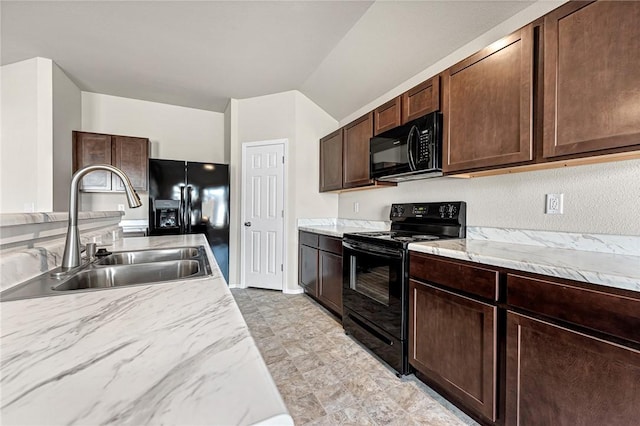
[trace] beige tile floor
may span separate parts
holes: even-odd
[[[233,289],[232,292],[249,327],[251,333],[296,424],[297,425],[473,425],[477,424],[442,398],[412,375],[398,379],[390,368],[378,360],[373,355],[344,333],[341,325],[335,317],[306,295],[286,295],[280,292],[255,289]]]

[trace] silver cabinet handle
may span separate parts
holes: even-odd
[[[245,221],[244,226],[249,227],[251,226],[251,222],[246,222]]]

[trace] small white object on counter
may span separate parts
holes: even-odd
[[[229,290],[202,235],[124,239],[115,243],[113,249],[120,250],[205,245],[214,273],[212,277],[1,303],[2,334],[0,344],[2,355],[2,422],[8,424],[225,424],[244,425],[261,423],[289,425],[293,423]]]

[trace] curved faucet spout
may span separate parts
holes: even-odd
[[[105,164],[92,165],[87,166],[75,172],[71,180],[70,193],[68,230],[65,243],[65,247],[62,262],[62,269],[67,270],[76,267],[80,265],[80,243],[78,225],[78,209],[79,185],[82,178],[88,173],[99,170],[103,170],[111,172],[118,176],[123,181],[129,206],[132,208],[140,207],[142,204],[139,196],[133,187],[127,175],[120,168]]]

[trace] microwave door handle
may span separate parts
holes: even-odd
[[[417,169],[416,166],[414,156],[414,134],[417,134],[418,130],[417,126],[413,125],[407,137],[407,145],[409,165],[411,171],[415,171]]]

